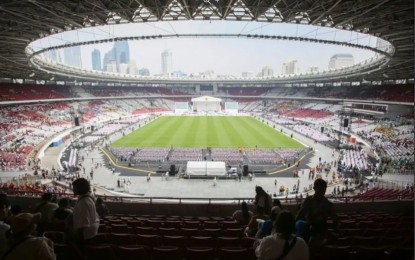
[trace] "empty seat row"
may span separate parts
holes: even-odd
[[[187,247],[183,249],[173,246],[158,246],[154,247],[132,246],[102,245],[94,245],[86,246],[79,250],[70,245],[62,244],[55,244],[55,252],[57,256],[57,259],[64,260],[80,259],[97,260],[103,260],[101,259],[112,260],[137,259],[144,260],[166,260],[164,259],[175,260],[229,260],[235,259],[242,260],[255,260],[256,258],[252,249],[243,248],[223,247],[217,249],[210,247]]]
[[[251,248],[256,239],[252,238],[230,237],[223,236],[219,237],[197,236],[180,236],[140,235],[126,234],[108,233],[106,234],[98,234],[93,241],[98,244],[112,244],[122,246],[136,246],[136,245],[153,247],[158,246],[176,246],[180,248],[191,247],[211,247],[215,248],[224,247],[234,247]],[[45,236],[51,239],[55,243],[64,243],[64,237],[63,232],[53,231],[45,232]]]

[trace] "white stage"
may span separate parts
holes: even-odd
[[[188,161],[187,164],[187,169],[186,171],[187,175],[192,176],[225,176],[227,172],[226,170],[226,166],[225,162],[213,161]]]
[[[193,107],[193,111],[196,112],[220,112],[221,110],[221,99],[208,96],[201,96],[203,97],[192,98]]]

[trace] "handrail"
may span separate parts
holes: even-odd
[[[226,198],[203,198],[191,197],[187,198],[167,197],[154,197],[138,196],[134,197],[118,196],[106,196],[101,196],[106,202],[129,203],[139,203],[160,204],[166,203],[189,204],[234,204],[238,205],[242,202],[245,201],[249,203],[253,203],[253,198],[234,198],[230,197]],[[397,201],[414,200],[414,193],[403,196],[402,194],[388,195],[372,195],[366,196],[363,194],[347,196],[327,196],[328,199],[334,203],[347,203],[371,201],[371,202],[380,201]],[[0,193],[4,193],[20,197],[40,197],[44,193],[39,191],[16,190],[12,190],[0,188]],[[285,204],[300,204],[304,198],[302,199],[298,197],[277,197]],[[61,197],[76,198],[75,194],[57,192],[55,195]]]

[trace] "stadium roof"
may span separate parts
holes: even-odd
[[[87,27],[101,25],[134,22],[168,21],[181,20],[230,20],[297,23],[339,28],[368,33],[382,38],[392,43],[397,48],[389,64],[380,70],[367,75],[363,75],[356,79],[374,80],[414,78],[414,0],[295,0],[291,1],[283,0],[88,0],[84,1],[74,0],[2,0],[0,6],[0,78],[30,78],[38,80],[69,80],[63,76],[51,75],[31,66],[25,52],[25,47],[32,41],[55,33]]]

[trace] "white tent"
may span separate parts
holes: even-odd
[[[188,161],[187,164],[187,169],[186,171],[188,175],[193,176],[225,176],[227,172],[226,171],[226,166],[225,162],[213,161]]]
[[[192,100],[193,106],[193,110],[196,112],[219,112],[221,111],[221,107],[220,102],[221,104],[221,99],[208,96],[200,96],[202,97],[193,98]]]

